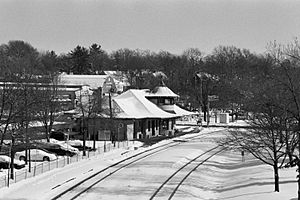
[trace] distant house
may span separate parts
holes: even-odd
[[[128,80],[128,78],[124,72],[120,71],[103,71],[103,73],[113,78],[116,86],[117,91],[115,92],[123,92],[127,90],[130,86],[130,84]]]
[[[69,107],[68,107],[70,111],[65,113],[73,113],[72,109],[76,109],[79,102],[83,103],[87,103],[90,99],[90,97],[94,91],[100,91],[99,95],[104,96],[111,92],[116,93],[116,92],[120,93],[124,91],[121,83],[113,78],[109,75],[79,75],[67,74],[63,73],[58,76],[58,85],[64,90],[60,90],[59,94],[59,98],[63,101],[69,102]]]
[[[117,92],[123,92],[123,87],[117,85],[122,83],[118,82],[120,81],[117,81],[109,75],[80,75],[66,74],[64,73],[59,75],[58,80],[59,78],[59,83],[66,86],[67,87],[71,85],[84,86],[88,86],[91,90],[95,90],[99,88],[103,88],[102,92],[106,93],[105,89],[107,88],[112,89]]]

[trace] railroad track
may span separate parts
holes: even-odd
[[[78,197],[92,188],[97,184],[108,178],[112,175],[116,173],[124,168],[128,167],[128,166],[140,161],[145,158],[153,155],[160,152],[181,144],[182,142],[197,138],[197,139],[213,133],[223,131],[221,130],[217,130],[217,131],[205,133],[185,138],[182,140],[178,139],[174,139],[172,142],[158,146],[136,154],[126,158],[103,169],[94,173],[86,178],[67,189],[62,192],[61,192],[51,199],[52,200],[65,199],[72,200],[78,198]]]
[[[202,165],[214,156],[225,150],[225,148],[220,148],[222,149],[217,150],[220,146],[218,145],[202,153],[194,158],[174,172],[171,176],[168,177],[153,194],[150,198],[150,200],[152,200],[159,196],[160,193],[167,194],[165,193],[170,193],[168,200],[172,199],[173,197],[176,193],[179,188],[184,182],[198,167]],[[180,172],[187,169],[188,173],[184,172],[181,175]],[[208,154],[213,151],[218,150],[212,154]],[[166,192],[162,189],[167,188]],[[168,191],[172,191],[171,193]],[[198,159],[202,158],[201,159],[201,160]]]

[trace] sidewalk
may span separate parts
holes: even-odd
[[[57,168],[34,177],[23,180],[19,182],[13,184],[9,187],[1,188],[0,191],[0,200],[25,199],[34,199],[38,200],[43,199],[48,199],[47,196],[52,195],[60,191],[61,191],[69,185],[78,182],[88,175],[105,168],[106,167],[119,160],[123,159],[133,152],[135,153],[139,152],[138,150],[134,151],[138,147],[142,146],[142,142],[136,142],[130,146],[126,148],[115,149],[108,152],[91,157],[65,166],[61,168]]]
[[[215,118],[212,118],[211,117],[210,122],[208,126],[207,123],[208,122],[202,121],[202,127],[220,127],[237,128],[245,128],[249,127],[249,124],[244,120],[239,120],[232,122],[227,123],[223,123],[215,122]],[[196,120],[192,120],[188,121],[178,121],[176,122],[176,126],[199,126]]]
[[[8,186],[9,185],[10,187],[17,183],[26,179],[31,179],[37,176],[40,176],[50,171],[63,168],[74,163],[89,159],[98,156],[102,156],[110,151],[118,149],[124,149],[134,145],[135,141],[126,141],[118,142],[114,145],[109,141],[97,141],[96,146],[96,151],[87,151],[85,156],[82,151],[75,155],[71,157],[63,156],[59,156],[58,159],[48,162],[44,162],[40,161],[34,162],[32,160],[30,167],[28,163],[25,168],[19,169],[14,169],[14,179],[10,179],[11,174],[9,169],[0,169],[0,189]],[[93,141],[87,141],[87,146],[93,146]],[[138,142],[135,143],[138,144]]]

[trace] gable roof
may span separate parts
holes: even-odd
[[[161,118],[165,119],[170,118],[175,118],[180,117],[180,115],[174,114],[169,113],[164,111],[157,106],[146,98],[146,94],[147,94],[146,90],[143,90],[131,89],[114,98],[113,99],[120,109],[120,112],[117,113],[117,117],[120,118],[136,119],[151,118]]]
[[[147,97],[171,97],[175,98],[180,97],[176,94],[170,89],[165,85],[163,81],[161,81],[160,85],[154,88],[154,90],[150,92],[148,92]]]
[[[172,91],[172,90],[165,86],[160,86],[156,88],[155,88],[154,92],[151,92],[147,93],[147,97],[175,97],[173,98],[180,97]]]
[[[199,113],[187,111],[188,110],[183,109],[176,105],[174,105],[174,112],[177,114],[182,116],[195,115],[199,114]]]
[[[98,87],[103,87],[103,85],[105,81],[109,75],[76,75],[62,74],[59,76],[60,82],[61,84],[68,85],[88,85],[90,88],[95,89],[100,88]]]

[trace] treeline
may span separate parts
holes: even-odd
[[[236,58],[230,58],[230,63],[234,72],[239,72],[238,74],[232,73],[230,78],[242,96],[243,108],[252,113],[249,123],[251,127],[248,131],[233,130],[222,143],[225,146],[250,153],[262,162],[272,167],[274,172],[274,181],[275,191],[279,193],[279,169],[285,167],[297,167],[298,177],[298,199],[300,199],[300,142],[300,45],[297,39],[290,43],[282,45],[275,42],[268,44],[267,52],[259,57],[245,56],[255,62],[246,62],[242,67],[234,64],[234,60],[239,60]],[[240,67],[236,71],[235,67]]]
[[[279,177],[278,168],[285,166],[297,166],[300,175],[300,80],[300,45],[297,39],[288,44],[268,43],[265,54],[255,54],[246,49],[242,49],[232,46],[217,46],[210,54],[205,55],[197,48],[186,49],[181,55],[175,55],[166,51],[154,52],[142,50],[119,49],[109,54],[98,44],[93,44],[89,47],[78,46],[66,54],[57,55],[54,51],[39,52],[28,43],[21,41],[11,41],[0,46],[0,75],[2,82],[0,93],[0,104],[1,132],[17,130],[24,135],[32,118],[45,122],[45,132],[48,133],[52,126],[57,107],[55,99],[55,87],[48,87],[44,94],[37,92],[38,87],[28,87],[34,83],[44,83],[50,86],[57,74],[63,72],[77,74],[100,74],[105,70],[115,70],[122,71],[130,83],[132,88],[152,88],[162,79],[176,93],[180,95],[182,105],[188,105],[192,108],[200,108],[206,113],[209,96],[214,95],[218,96],[220,100],[210,103],[215,108],[230,109],[236,112],[240,110],[251,112],[250,122],[252,129],[246,132],[232,131],[222,144],[229,147],[242,149],[250,153],[263,162],[272,166],[274,170],[275,191],[279,191]],[[300,179],[298,179],[299,188],[298,199],[300,199]],[[12,81],[18,86],[11,86]]]
[[[242,104],[243,99],[247,93],[249,75],[258,76],[266,70],[272,63],[266,55],[257,55],[245,49],[241,49],[232,46],[226,47],[221,46],[214,49],[210,55],[204,55],[198,48],[191,48],[186,50],[180,55],[175,55],[166,51],[154,52],[147,50],[141,50],[119,49],[109,54],[98,44],[93,44],[89,47],[78,46],[71,50],[65,54],[58,55],[53,51],[39,52],[28,43],[21,41],[11,41],[0,46],[0,62],[1,76],[7,79],[9,75],[17,74],[25,76],[34,74],[51,76],[55,74],[63,72],[77,74],[100,74],[105,70],[116,70],[123,71],[129,81],[132,88],[151,88],[155,86],[159,80],[163,78],[168,87],[181,96],[182,103],[186,105],[191,102],[191,108],[198,108],[200,105],[204,111],[208,95],[218,95],[220,100],[214,103],[216,107],[223,107],[229,108],[233,105]],[[153,72],[157,72],[155,77]]]
[[[151,72],[161,72],[167,76],[160,76],[170,88],[180,95],[184,104],[191,103],[191,107],[200,108],[206,113],[210,94],[218,96],[219,100],[211,103],[214,108],[230,109],[234,112],[241,110],[252,113],[249,123],[252,128],[247,131],[231,131],[223,144],[232,148],[239,148],[250,153],[258,159],[273,168],[274,174],[275,191],[279,191],[279,168],[284,167],[297,166],[299,174],[300,164],[299,154],[300,143],[300,45],[297,39],[288,44],[269,43],[264,54],[255,54],[246,49],[241,49],[231,46],[220,46],[214,49],[211,54],[205,55],[198,49],[188,49],[181,55],[176,55],[163,51],[156,53],[148,51],[123,49],[115,51],[108,55],[98,46],[99,59],[91,48],[85,52],[89,53],[98,64],[87,59],[86,71],[81,71],[80,65],[73,64],[69,72],[78,73],[93,73],[105,70],[117,70],[125,72],[133,88],[152,88],[155,82]],[[74,55],[83,55],[74,53],[81,49],[77,46],[69,55],[72,60],[78,61]],[[299,188],[300,182],[298,178]]]
[[[274,51],[283,51],[281,45],[275,43],[270,43],[265,54],[255,54],[246,49],[242,49],[232,46],[222,46],[216,47],[210,54],[204,55],[198,48],[191,48],[186,50],[180,55],[175,55],[166,51],[154,52],[147,50],[139,50],[121,49],[108,53],[98,44],[93,44],[89,47],[78,46],[64,54],[58,55],[53,51],[40,52],[29,44],[23,41],[11,41],[0,46],[0,76],[7,80],[16,76],[23,76],[43,75],[43,81],[51,82],[54,76],[61,72],[77,74],[100,74],[106,70],[116,70],[124,72],[132,88],[153,88],[161,78],[175,93],[179,94],[184,105],[191,103],[191,108],[197,108],[201,107],[205,111],[209,95],[217,95],[220,101],[212,102],[212,106],[225,109],[230,109],[234,110],[238,108],[245,107],[245,103],[249,101],[255,91],[261,86],[265,85],[268,78],[272,76],[279,62],[283,62],[282,58],[278,58],[274,55]],[[294,65],[295,56],[290,53],[285,58],[285,63],[287,60]],[[298,41],[294,41],[286,46],[297,48]],[[42,81],[35,76],[37,82]],[[298,54],[294,50],[293,54]],[[48,76],[48,80],[44,79]]]

